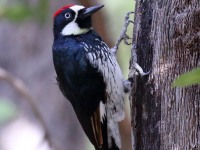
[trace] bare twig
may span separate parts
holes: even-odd
[[[4,80],[11,84],[20,94],[20,95],[26,99],[29,104],[32,109],[32,110],[35,114],[35,115],[40,122],[44,130],[44,139],[48,141],[49,145],[52,148],[53,147],[49,132],[46,124],[44,119],[39,111],[36,106],[34,102],[34,100],[30,94],[27,89],[28,89],[24,83],[23,82],[23,81],[17,78],[12,76],[12,75],[2,68],[0,66],[0,80]]]
[[[133,21],[129,20],[130,16],[130,14],[132,14],[135,12],[128,12],[125,18],[125,22],[119,37],[118,38],[113,48],[111,48],[112,53],[116,54],[118,47],[122,40],[124,40],[124,43],[127,45],[129,45],[132,44],[127,41],[130,39],[132,39],[126,34],[127,30],[127,29],[130,23],[135,23]]]

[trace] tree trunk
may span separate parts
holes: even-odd
[[[130,99],[132,103],[132,120],[133,142],[133,149],[140,150],[199,150],[200,148],[200,94],[200,86],[194,86],[182,88],[172,88],[172,82],[178,75],[197,67],[200,63],[200,0],[194,0],[136,0],[135,19],[135,23],[133,37],[132,57],[130,70],[134,70],[133,64],[136,59],[140,66],[146,71],[152,70],[147,79],[138,77],[134,78],[134,86],[130,95]],[[135,51],[138,58],[134,58]]]

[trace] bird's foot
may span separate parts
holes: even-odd
[[[124,92],[127,93],[131,91],[133,84],[133,80],[134,82],[133,78],[136,74],[138,76],[139,74],[140,77],[144,77],[150,74],[151,70],[147,72],[142,71],[144,70],[138,65],[140,64],[135,63],[135,68],[134,66],[135,69],[131,72],[129,74],[129,78],[123,82],[124,88]]]
[[[119,37],[118,38],[113,48],[110,49],[113,54],[116,54],[120,43],[121,43],[122,40],[124,40],[124,42],[126,45],[130,45],[132,43],[128,42],[128,40],[133,39],[131,38],[126,34],[127,30],[128,27],[130,23],[134,23],[133,24],[135,23],[133,21],[128,18],[130,18],[130,14],[135,13],[133,12],[128,12],[125,18],[125,22]]]
[[[138,63],[135,63],[135,65],[136,75],[140,75],[141,77],[149,75],[150,71],[146,72],[145,73],[141,67],[140,67]]]

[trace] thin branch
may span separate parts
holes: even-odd
[[[130,39],[132,39],[126,34],[127,30],[127,29],[130,23],[135,23],[133,21],[129,20],[130,16],[130,14],[132,14],[135,12],[128,12],[126,16],[125,17],[125,21],[121,32],[120,35],[117,40],[113,48],[111,48],[112,53],[116,54],[118,48],[120,43],[121,43],[122,40],[124,40],[124,42],[127,46],[128,45],[132,44],[127,41]]]
[[[0,66],[0,80],[4,80],[11,84],[19,93],[21,96],[25,98],[25,99],[29,104],[32,110],[37,118],[40,122],[44,130],[44,139],[46,139],[48,141],[49,145],[51,148],[53,147],[52,142],[50,136],[50,132],[49,134],[48,128],[46,124],[44,119],[39,111],[36,106],[34,102],[34,100],[31,95],[28,91],[26,86],[23,82],[23,81],[17,78],[12,76],[12,75],[2,68]]]

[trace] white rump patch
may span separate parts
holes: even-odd
[[[119,127],[117,122],[113,122],[111,119],[109,122],[108,120],[108,135],[112,136],[115,142],[115,143],[120,150],[121,148],[121,139],[119,131]],[[109,148],[111,148],[112,143],[111,142],[111,138],[110,140],[109,138],[108,143]]]
[[[99,106],[100,104],[99,108],[100,106],[100,117],[102,124],[103,122],[103,120],[106,116],[106,111],[105,106],[102,102],[101,100]]]
[[[84,28],[86,29],[81,29],[75,21],[77,19],[78,11],[84,8],[85,8],[85,7],[78,5],[76,5],[69,8],[72,9],[75,13],[76,15],[73,21],[66,25],[61,32],[61,33],[63,36],[72,35],[77,35],[86,33],[91,29]]]

